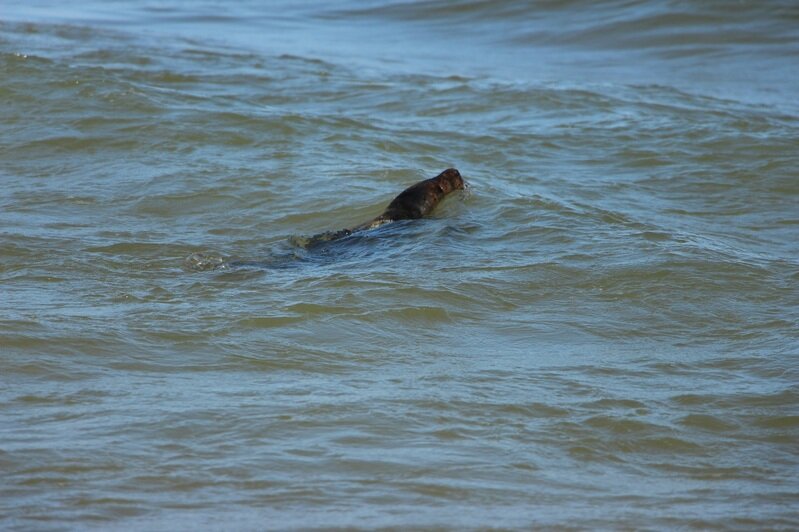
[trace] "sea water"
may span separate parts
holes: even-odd
[[[520,1],[160,2],[129,0],[70,3],[40,0],[0,6],[0,528],[7,530],[103,529],[470,528],[797,529],[799,522],[799,10],[795,2]],[[461,170],[471,193],[452,195],[427,219],[394,223],[310,251],[296,244],[305,236],[357,225],[378,215],[401,189],[452,166]],[[193,252],[251,265],[196,272],[182,265]]]

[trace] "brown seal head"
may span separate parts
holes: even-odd
[[[390,221],[421,218],[427,215],[451,192],[464,189],[464,182],[458,170],[451,168],[442,172],[437,176],[417,183],[406,189],[395,198],[378,219]]]
[[[308,248],[333,240],[337,240],[348,236],[357,231],[372,229],[393,221],[422,218],[432,212],[435,207],[449,194],[455,191],[465,189],[465,183],[457,169],[451,168],[441,172],[438,176],[421,181],[409,187],[395,197],[382,214],[372,220],[351,228],[318,234],[302,241],[299,245]],[[297,239],[295,243],[301,241]]]

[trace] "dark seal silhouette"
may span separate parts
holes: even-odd
[[[353,227],[302,238],[293,237],[291,240],[294,245],[307,249],[312,249],[329,242],[347,237],[358,231],[373,229],[389,222],[422,218],[430,214],[441,201],[452,192],[465,189],[465,183],[457,169],[451,168],[441,172],[438,176],[421,181],[407,188],[393,199],[384,212],[372,220]],[[193,253],[184,260],[184,267],[189,270],[197,271],[223,269],[240,266],[264,266],[275,267],[287,261],[276,261],[262,262],[226,261],[221,256]]]
[[[406,189],[396,197],[392,201],[383,213],[377,219],[385,221],[391,221],[422,218],[427,215],[451,192],[464,189],[464,182],[458,170],[451,168],[442,172],[437,176],[417,183]]]
[[[393,221],[423,218],[432,212],[435,208],[446,196],[455,191],[465,189],[465,183],[457,169],[451,168],[441,172],[438,176],[421,181],[409,187],[394,198],[382,214],[370,221],[351,228],[343,229],[338,231],[322,233],[309,238],[306,242],[296,242],[304,247],[312,247],[322,243],[346,237],[357,231],[372,229]]]

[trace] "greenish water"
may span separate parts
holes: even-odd
[[[476,528],[791,529],[799,528],[799,289],[799,11],[792,2],[343,2],[322,8],[313,3],[175,3],[172,7],[129,0],[67,8],[47,1],[2,9],[0,45],[0,529]],[[452,195],[429,219],[394,223],[309,251],[292,245],[295,237],[353,226],[374,217],[407,185],[456,166],[471,185],[469,193]],[[186,272],[182,261],[195,251],[258,264],[224,271]]]

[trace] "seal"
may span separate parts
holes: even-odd
[[[328,242],[344,238],[356,232],[376,228],[384,224],[396,221],[422,218],[430,214],[444,198],[453,192],[465,189],[466,185],[458,170],[450,167],[435,177],[418,182],[405,189],[391,201],[382,214],[371,220],[351,228],[327,232],[308,237],[291,237],[290,242],[295,246],[310,249]],[[217,255],[197,252],[190,255],[184,260],[184,269],[191,271],[220,270],[243,266],[266,267],[272,268],[285,267],[297,261],[296,256],[276,257],[264,262],[228,261]]]
[[[394,221],[423,218],[432,212],[441,201],[452,192],[465,189],[465,183],[459,171],[453,167],[445,170],[435,177],[418,182],[407,188],[394,198],[380,215],[372,220],[353,227],[332,232],[327,232],[312,236],[303,247],[312,247],[319,244],[346,237],[358,231],[372,229]]]

